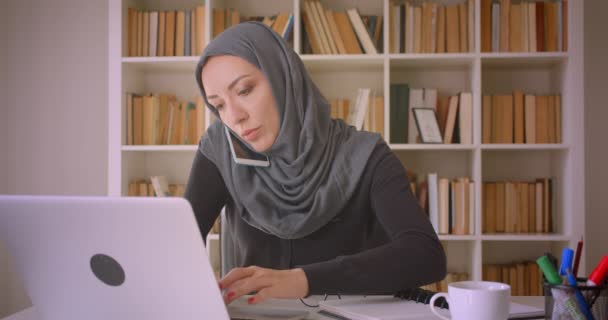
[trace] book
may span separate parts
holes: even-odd
[[[437,173],[429,173],[427,178],[428,184],[428,198],[429,218],[432,225],[436,233],[439,233],[439,211],[438,204],[439,206],[438,191],[438,178]]]
[[[192,15],[190,10],[185,10],[184,14],[185,18],[184,27],[184,48],[183,55],[186,56],[191,56],[191,37],[192,37],[191,33],[192,29],[191,24],[191,19]]]
[[[366,54],[376,54],[378,53],[369,34],[366,30],[365,26],[357,9],[353,8],[347,10],[347,14],[350,20],[354,30],[365,51]]]
[[[338,28],[333,15],[332,11],[328,9],[328,10],[325,11],[326,18],[332,35],[335,41],[337,48],[339,54],[347,54],[347,52],[342,38],[338,30]]]
[[[360,46],[355,33],[351,26],[350,22],[346,13],[342,12],[334,12],[333,14],[339,32],[343,40],[346,50],[348,54],[361,54],[362,50]]]
[[[458,110],[458,96],[452,96],[449,100],[448,112],[446,120],[444,136],[444,143],[447,144],[452,143],[454,135],[455,123]]]
[[[329,45],[330,52],[333,54],[337,54],[339,53],[336,42],[334,38],[331,33],[330,27],[323,7],[319,0],[310,3],[313,5],[313,10],[316,9],[316,13],[319,20],[321,24],[321,28],[326,38]]]
[[[499,52],[500,50],[500,20],[501,13],[500,12],[500,3],[493,1],[491,11],[491,39],[491,52]]]
[[[168,179],[164,176],[152,176],[151,178],[151,182],[155,193],[157,197],[167,197],[171,196],[169,189]]]
[[[347,298],[335,300],[328,300],[319,302],[320,309],[319,313],[327,316],[340,319],[340,317],[355,320],[407,319],[435,318],[428,304],[433,296],[437,292],[418,288],[398,292],[395,296],[374,296]],[[510,302],[509,311],[509,319],[513,319],[543,316],[545,311],[540,308],[530,306],[518,303]],[[449,310],[442,297],[436,300],[437,311],[444,316],[449,317]]]
[[[408,123],[407,138],[407,143],[414,144],[417,142],[418,134],[413,111],[413,108],[421,108],[425,107],[424,102],[424,89],[409,88],[409,97],[407,119]]]
[[[158,22],[157,39],[156,56],[165,56],[165,40],[166,18],[166,12],[162,11],[161,10],[158,14]]]
[[[185,11],[181,10],[176,12],[175,25],[175,38],[174,56],[184,56],[185,42],[185,36],[186,24],[185,15],[186,17]]]
[[[410,87],[406,84],[391,84],[390,87],[390,131],[390,141],[393,143],[407,143],[407,138],[409,122],[408,120]]]
[[[154,12],[150,12],[149,19],[149,49],[148,56],[156,56],[157,49],[158,33],[158,11],[152,11]]]
[[[127,132],[127,140],[126,144],[129,145],[133,145],[133,131],[134,133],[133,126],[133,94],[131,93],[127,93],[126,101],[127,107],[126,111],[127,115],[127,124],[126,128]]]
[[[472,93],[468,92],[461,92],[459,95],[458,122],[460,142],[462,144],[473,144],[473,129],[472,125],[473,109]]]
[[[492,100],[491,96],[487,95],[483,95],[482,100],[482,144],[488,144],[492,142],[492,125],[491,127],[492,121],[492,103],[491,105]]]
[[[348,119],[348,123],[354,126],[359,130],[362,130],[366,115],[369,105],[370,94],[371,90],[368,88],[360,88],[358,91],[357,99],[356,99],[354,108],[351,109]]]
[[[142,40],[143,42],[141,50],[141,56],[148,56],[149,54],[149,43],[150,33],[149,24],[150,16],[150,12],[143,12],[143,20],[142,24],[143,36]]]
[[[200,55],[204,49],[206,44],[205,37],[205,5],[200,5],[195,8],[194,18],[195,16],[194,23],[195,29],[194,33],[195,35],[195,39],[194,50],[193,55]]]
[[[128,47],[128,56],[137,56],[137,10],[134,8],[128,8],[128,32],[127,36],[128,40],[127,39]]]

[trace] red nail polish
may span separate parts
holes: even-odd
[[[252,304],[254,300],[254,297],[249,297],[251,298],[248,298],[247,302],[250,304]]]
[[[222,289],[223,289],[223,287],[221,283],[218,283],[219,288]]]
[[[229,292],[227,295],[228,298],[232,298],[235,294],[234,292]]]

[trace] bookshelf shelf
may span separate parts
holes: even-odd
[[[142,145],[144,146],[136,145],[138,146],[130,145],[125,145],[120,149],[127,152],[162,152],[185,151],[196,151],[199,145]]]
[[[572,237],[567,235],[553,234],[491,234],[493,235],[488,234],[486,235],[482,235],[481,238],[482,241],[570,241]]]
[[[168,56],[166,57],[123,57],[122,60],[123,63],[162,63],[183,62],[197,62],[199,57],[197,56]]]
[[[458,67],[471,67],[476,59],[476,55],[472,53],[454,53],[450,54],[447,53],[443,54],[389,54],[388,57],[392,66],[396,67],[419,68],[429,68],[427,67],[435,68]]]
[[[187,71],[192,72],[198,61],[198,57],[188,56],[186,57],[123,57],[122,62],[125,67],[143,71]]]
[[[564,52],[540,52],[536,53],[481,53],[480,56],[483,67],[489,66],[492,67],[507,67],[515,65],[520,66],[534,66],[538,67],[545,66],[552,66],[560,64],[568,60],[568,53]]]
[[[476,149],[475,145],[448,144],[390,144],[391,150],[410,150],[414,151],[419,150],[449,150],[466,151],[470,151]]]
[[[439,239],[442,241],[474,241],[479,239],[479,237],[475,235],[438,235]]]
[[[583,1],[568,1],[568,52],[481,53],[481,30],[480,15],[475,11],[475,51],[460,53],[388,53],[390,0],[320,0],[324,7],[336,11],[357,7],[362,15],[383,15],[383,47],[378,54],[342,54],[338,55],[304,54],[302,18],[303,0],[185,0],[176,2],[168,0],[109,0],[109,69],[108,192],[109,196],[127,196],[129,180],[147,178],[153,175],[165,175],[172,183],[185,184],[198,145],[126,145],[126,93],[173,93],[180,100],[191,100],[199,95],[193,73],[199,56],[130,57],[128,47],[128,7],[140,10],[182,10],[204,5],[206,12],[221,8],[235,8],[244,16],[268,16],[287,11],[294,14],[292,41],[294,49],[299,53],[313,80],[327,99],[355,99],[358,88],[370,88],[374,94],[384,96],[384,138],[390,142],[390,92],[392,84],[408,84],[410,88],[429,88],[437,90],[438,99],[469,91],[472,96],[472,144],[389,144],[406,169],[416,174],[420,183],[430,173],[437,173],[438,178],[469,177],[473,182],[474,232],[470,235],[439,234],[448,256],[448,270],[452,272],[467,272],[473,280],[482,280],[482,265],[486,263],[505,263],[532,258],[547,251],[559,255],[564,244],[574,248],[584,231],[584,221],[577,214],[585,211],[584,186],[584,136],[583,62]],[[509,95],[515,90],[534,95],[561,95],[561,144],[482,144],[482,103],[484,95]],[[546,177],[552,177],[553,234],[482,234],[484,204],[482,191],[484,182],[513,181],[532,181]],[[213,39],[214,14],[207,14],[204,39]],[[480,9],[482,0],[473,0],[476,9]],[[219,239],[219,235],[210,235],[210,239]],[[207,126],[211,115],[207,111]]]
[[[319,55],[303,54],[299,56],[309,70],[321,70],[326,71],[349,70],[356,69],[375,70],[381,72],[384,64],[384,56],[380,54],[376,55]]]
[[[482,150],[506,150],[504,151],[513,150],[568,150],[570,147],[566,144],[482,144],[481,147]]]

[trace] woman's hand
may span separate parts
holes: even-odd
[[[258,292],[247,300],[249,304],[256,304],[268,298],[280,298],[293,299],[305,297],[308,293],[308,283],[305,272],[301,268],[285,270],[280,270],[268,269],[254,266],[232,269],[226,276],[219,281],[219,285],[221,289],[225,289],[224,296],[225,303],[228,304],[242,296],[254,292]]]

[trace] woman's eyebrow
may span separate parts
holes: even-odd
[[[243,78],[250,76],[252,76],[249,74],[246,74],[242,75],[233,80],[228,86],[228,90],[231,90],[238,82],[240,80]],[[217,98],[219,96],[215,95],[210,95],[206,97],[208,100]]]

